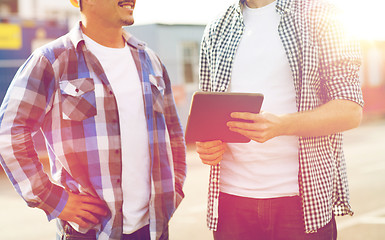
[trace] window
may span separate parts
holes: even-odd
[[[14,14],[18,12],[18,1],[12,0],[0,0],[0,9],[2,13],[2,17],[4,13],[7,14],[12,13]]]
[[[183,69],[183,73],[184,81],[186,84],[190,84],[198,82],[199,52],[199,44],[196,42],[186,42],[182,43],[182,49]]]

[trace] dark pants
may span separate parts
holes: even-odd
[[[147,225],[142,228],[131,234],[124,234],[123,233],[122,240],[150,240],[150,234],[149,225]],[[166,226],[162,233],[161,238],[160,236],[159,240],[168,240],[169,238],[169,231],[168,226]]]
[[[337,231],[334,217],[326,226],[320,229],[315,233],[307,234],[305,233],[302,207],[301,200],[299,196],[268,199],[257,199],[240,197],[223,193],[220,193],[219,204],[219,215],[218,230],[213,232],[215,240],[337,240]]]
[[[80,233],[73,229],[69,224],[65,223],[64,224],[64,234],[62,238],[60,239],[65,240],[96,240],[96,234],[94,230],[89,231],[85,234]],[[149,225],[147,225],[133,233],[129,234],[123,234],[121,240],[150,240],[150,236]],[[160,238],[162,239],[168,239],[167,235],[166,237],[167,238]],[[167,234],[165,233],[162,235],[162,237]]]
[[[122,240],[150,240],[150,236],[149,225],[147,225],[145,226],[131,234],[124,234],[122,238]]]

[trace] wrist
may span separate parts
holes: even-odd
[[[281,116],[281,129],[282,133],[281,135],[291,136],[295,135],[299,135],[298,134],[300,127],[300,122],[298,118],[297,117],[298,113],[292,113],[290,114],[286,114]]]

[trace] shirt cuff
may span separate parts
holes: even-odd
[[[69,194],[61,187],[54,184],[53,184],[51,189],[48,194],[48,195],[44,201],[37,207],[43,210],[46,214],[49,221],[50,221],[58,217],[63,210],[68,200]]]

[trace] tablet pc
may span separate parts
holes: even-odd
[[[263,100],[263,94],[257,93],[225,93],[203,92],[195,92],[192,99],[186,130],[186,142],[194,142],[198,141],[202,142],[206,141],[219,140],[230,143],[245,143],[250,141],[250,139],[238,133],[230,131],[226,124],[231,120],[235,120],[229,115],[233,112],[244,112],[259,113]]]

